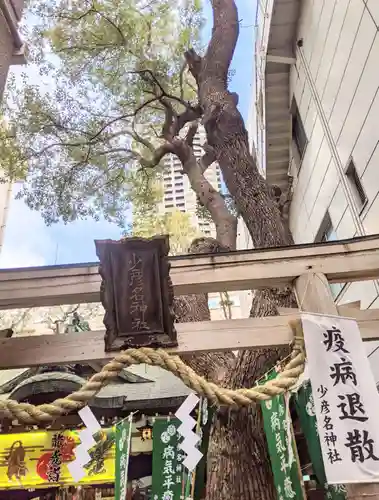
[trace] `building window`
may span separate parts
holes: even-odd
[[[300,160],[302,160],[308,141],[302,121],[300,115],[298,107],[295,99],[293,99],[292,108],[292,138],[296,145],[299,153]]]
[[[317,243],[332,241],[337,241],[338,239],[337,234],[333,226],[330,216],[329,212],[327,211],[322,221],[318,232],[316,236],[315,241]],[[329,284],[332,295],[335,300],[339,294],[344,287],[345,283],[337,283],[333,284]]]
[[[350,188],[354,201],[359,212],[361,213],[365,207],[367,203],[368,199],[358,174],[354,163],[351,158],[348,165],[346,169],[345,174],[348,180]]]
[[[317,234],[315,240],[316,243],[331,241],[336,241],[337,239],[337,235],[333,227],[329,212],[327,211],[324,216]]]

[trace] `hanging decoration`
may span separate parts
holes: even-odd
[[[310,380],[303,383],[303,384],[294,396],[294,401],[297,413],[299,417],[300,423],[307,445],[308,451],[312,464],[312,468],[317,480],[318,484],[325,487],[327,500],[345,500],[346,496],[346,490],[344,485],[329,485],[327,484],[318,431],[314,401]]]
[[[293,438],[292,431],[292,425],[289,410],[289,401],[283,394],[261,403],[264,426],[268,447],[272,469],[278,500],[304,500],[304,493],[300,478],[301,476],[296,457],[296,445]],[[278,374],[276,370],[274,370],[266,376],[266,381],[275,379]]]
[[[176,419],[156,419],[153,426],[153,443],[152,466],[152,494],[151,498],[154,500],[181,500],[187,474],[183,465],[183,461],[185,457],[179,446],[181,438],[178,432],[180,421]]]
[[[200,436],[193,431],[196,424],[196,422],[191,415],[191,413],[196,407],[200,400],[194,393],[191,393],[177,411],[175,415],[181,422],[178,432],[183,438],[179,445],[180,449],[186,453],[186,457],[183,462],[183,465],[191,472],[195,469],[202,457],[202,455],[197,446],[200,440]]]
[[[76,459],[67,465],[68,469],[75,482],[79,482],[86,474],[84,467],[91,459],[89,451],[96,443],[96,442],[93,436],[101,430],[101,426],[88,406],[84,406],[78,413],[85,425],[85,429],[81,430],[79,436],[81,443],[80,445],[76,447],[74,451]]]
[[[214,409],[209,406],[206,398],[199,399],[192,393],[180,407],[176,414],[179,418],[157,419],[153,426],[153,437],[152,500],[170,500],[193,499],[200,500],[203,496],[206,479],[206,458]],[[190,415],[193,410],[196,415],[196,420]],[[190,464],[190,468],[184,464]]]
[[[310,377],[314,391],[316,416],[326,476],[328,484],[367,483],[377,482],[379,477],[379,428],[377,424],[379,412],[379,396],[364,346],[357,322],[349,318],[311,314],[302,314],[302,320]]]
[[[115,500],[122,500],[126,499],[128,475],[128,470],[130,450],[132,430],[132,414],[127,418],[116,424],[116,435],[115,439],[116,449],[115,483]]]
[[[193,478],[192,489],[192,496],[195,500],[199,500],[205,498],[206,472],[206,458],[208,450],[210,436],[210,432],[213,420],[215,409],[209,405],[206,398],[200,398],[199,408],[196,431],[201,439],[199,443],[199,449],[203,456],[197,467]]]

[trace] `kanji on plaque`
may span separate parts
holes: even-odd
[[[185,457],[184,454],[178,447],[181,437],[177,432],[180,422],[178,419],[158,419],[154,422],[153,429],[153,443],[152,466],[152,491],[151,498],[154,500],[180,500],[184,481],[184,467],[182,467],[182,462]]]
[[[303,329],[311,382],[314,389],[314,399],[318,430],[327,480],[328,484],[341,484],[361,482],[379,482],[379,428],[377,424],[379,412],[379,396],[363,344],[357,322],[349,318],[308,314],[304,313],[302,317]]]
[[[304,498],[302,486],[299,479],[299,473],[298,466],[295,454],[295,444],[292,437],[289,409],[284,396],[278,396],[263,402],[261,404],[265,432],[267,441],[271,464],[278,500],[303,500]],[[277,373],[274,370],[268,377],[269,380],[276,377]]]

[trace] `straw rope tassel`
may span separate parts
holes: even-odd
[[[0,401],[0,417],[7,418],[29,424],[35,424],[52,421],[70,412],[77,411],[83,407],[104,387],[117,377],[121,370],[133,364],[146,364],[160,367],[172,373],[181,379],[185,385],[201,396],[206,397],[212,404],[236,407],[247,406],[257,401],[267,400],[284,393],[294,385],[304,370],[305,357],[302,327],[300,319],[289,323],[294,335],[293,349],[290,360],[276,378],[253,388],[242,388],[234,390],[220,387],[198,375],[177,356],[170,355],[165,350],[148,348],[131,349],[121,352],[98,373],[94,374],[79,390],[64,398],[55,400],[52,404],[35,405],[8,400]]]

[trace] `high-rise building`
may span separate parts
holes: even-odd
[[[356,1],[340,0],[324,1],[274,0],[269,2],[258,2],[256,53],[257,85],[253,100],[257,114],[254,140],[260,167],[270,183],[279,185],[283,190],[289,190],[289,175],[293,179],[289,222],[295,244],[336,240],[379,233],[379,132],[377,124],[379,109],[379,75],[377,69],[379,54],[379,0]],[[379,308],[379,281],[332,284],[331,291],[338,305],[359,300],[361,308]],[[379,342],[365,342],[372,368],[379,386]]]
[[[176,209],[189,214],[191,218],[192,225],[202,233],[207,236],[215,236],[215,231],[214,224],[208,220],[198,215],[197,210],[198,203],[196,195],[191,187],[187,176],[183,174],[181,162],[176,155],[171,154],[166,156],[164,160],[163,189],[164,194],[162,202],[159,207],[159,211],[166,212]],[[217,163],[215,163],[206,170],[205,176],[216,190],[221,191],[222,189],[221,171]],[[203,128],[199,128],[199,130],[194,138],[193,147],[196,158],[200,159],[203,153],[202,145],[205,143],[205,132]]]

